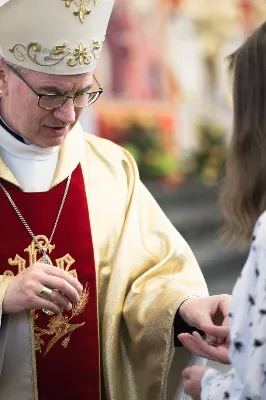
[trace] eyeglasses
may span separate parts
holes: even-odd
[[[99,87],[98,91],[92,92],[88,92],[71,96],[52,94],[41,94],[36,91],[14,68],[7,64],[14,74],[18,77],[35,93],[38,98],[38,105],[40,108],[48,110],[60,108],[62,106],[69,100],[67,99],[72,99],[75,107],[82,108],[89,106],[96,102],[96,101],[100,96],[103,92],[103,89],[94,75],[93,77]]]

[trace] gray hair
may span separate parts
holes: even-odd
[[[31,71],[27,69],[12,63],[8,61],[0,54],[0,61],[2,61],[7,65],[14,69],[17,72],[22,75],[24,75],[28,72]]]

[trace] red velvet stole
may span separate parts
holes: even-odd
[[[79,303],[73,307],[72,311],[58,316],[47,316],[40,310],[33,310],[36,357],[39,400],[95,400],[100,399],[99,351],[96,282],[94,256],[88,208],[82,171],[79,165],[73,173],[66,201],[48,254],[53,264],[77,276],[84,289]],[[41,257],[29,234],[19,219],[10,203],[0,188],[0,274],[16,274],[26,268]],[[55,222],[65,189],[66,180],[46,193],[25,193],[15,186],[2,180],[2,183],[6,188],[35,235],[39,235],[43,245],[50,236]]]

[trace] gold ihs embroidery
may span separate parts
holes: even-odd
[[[66,271],[77,279],[77,274],[76,269],[70,270],[71,266],[76,262],[68,253],[63,257],[55,260],[55,264],[57,267]],[[33,240],[30,245],[23,251],[28,254],[28,266],[30,266],[37,262],[42,262],[43,257],[40,254],[39,249]],[[11,266],[17,266],[18,268],[17,273],[22,273],[27,267],[27,261],[17,254],[14,259],[10,258],[8,260],[8,264]],[[48,244],[49,242],[47,237],[43,235],[38,235],[36,238],[42,248],[46,248],[48,246],[48,251],[46,257],[52,265],[53,263],[51,259],[50,260],[49,254],[55,249],[55,245]],[[4,271],[4,275],[11,276],[17,275],[11,270]]]
[[[33,310],[32,313],[33,319],[35,320],[35,350],[41,353],[45,350],[44,357],[52,348],[58,341],[62,340],[61,345],[66,349],[71,339],[71,334],[78,328],[86,324],[84,322],[77,324],[69,323],[73,318],[83,313],[88,302],[89,298],[89,289],[86,284],[86,286],[80,297],[80,301],[73,306],[72,313],[70,317],[62,314],[52,317],[47,325],[47,329],[42,329],[37,326],[36,325],[37,320],[39,316],[37,310]],[[52,337],[44,350],[43,347],[45,347],[45,343],[42,337],[46,335]]]
[[[91,13],[91,10],[87,9],[92,1],[96,7],[98,0],[63,0],[65,3],[66,7],[71,7],[72,2],[77,8],[77,10],[73,12],[74,15],[79,17],[81,23],[83,23],[85,21],[85,17]]]

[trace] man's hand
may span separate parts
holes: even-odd
[[[197,328],[201,329],[203,325],[218,325],[229,326],[229,312],[231,300],[231,296],[224,294],[223,295],[219,295],[202,298],[191,298],[187,300],[180,306],[179,311],[180,315],[188,324]]]
[[[184,389],[185,393],[192,397],[193,400],[200,400],[201,398],[200,394],[201,392],[201,382],[203,377],[206,372],[206,371],[210,369],[209,367],[201,366],[193,366],[187,368],[183,371]]]
[[[179,312],[181,316],[189,325],[194,326],[198,329],[204,331],[209,341],[205,342],[196,331],[193,335],[186,333],[178,335],[178,338],[184,346],[194,353],[205,358],[223,363],[230,363],[228,356],[230,343],[229,334],[229,312],[231,300],[231,296],[227,295],[221,295],[217,296],[212,296],[204,298],[192,298],[184,302],[180,307]]]
[[[6,291],[3,303],[3,313],[7,314],[20,312],[24,310],[37,308],[38,309],[47,309],[59,315],[63,310],[69,311],[73,308],[71,302],[78,302],[82,291],[82,286],[77,279],[76,279],[67,272],[57,267],[40,263],[36,263],[13,278]],[[50,300],[46,300],[38,295],[44,286],[45,286],[53,290]]]

